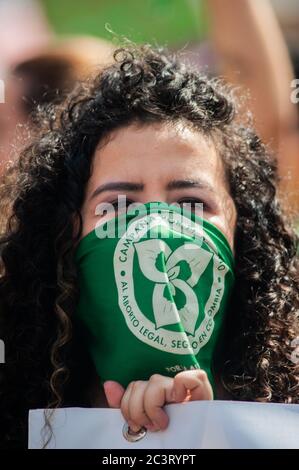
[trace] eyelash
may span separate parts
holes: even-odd
[[[126,199],[126,207],[128,207],[128,205],[132,204],[137,201],[135,201],[128,199]],[[114,208],[117,208],[118,202],[118,200],[114,200],[109,203],[112,204]]]
[[[195,204],[202,204],[203,206],[203,210],[206,210],[206,212],[209,208],[208,204],[201,199],[195,198],[184,198],[176,202],[179,204],[187,204],[185,203],[191,204],[191,210],[193,211],[195,210],[194,205]]]

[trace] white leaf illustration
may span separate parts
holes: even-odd
[[[168,258],[171,252],[171,251],[167,244],[163,240],[159,239],[150,239],[135,244],[135,246],[138,257],[140,268],[144,275],[146,277],[153,282],[158,283],[168,283],[168,277],[166,272],[159,271],[156,266],[157,256],[162,252],[164,253],[166,258]]]
[[[193,290],[185,281],[178,279],[174,279],[172,282],[175,287],[183,292],[186,298],[186,303],[182,308],[178,310],[178,314],[185,331],[190,334],[194,335],[195,329],[196,324],[199,312],[199,308],[198,301],[196,295]]]
[[[170,256],[167,260],[166,265],[167,272],[171,269],[181,261],[186,261],[189,265],[191,272],[191,276],[185,281],[192,287],[197,284],[199,279],[205,270],[210,261],[212,257],[212,253],[210,253],[199,246],[193,243],[185,243],[185,244],[177,248]]]
[[[171,324],[175,324],[180,322],[180,317],[177,310],[175,303],[167,299],[164,295],[165,284],[156,284],[154,288],[153,295],[153,311],[155,319],[156,328],[167,325]]]
[[[198,299],[192,287],[196,285],[209,263],[213,255],[196,244],[190,243],[186,243],[176,249],[172,252],[167,243],[160,239],[153,239],[135,243],[135,246],[138,257],[140,268],[145,277],[154,283],[153,296],[152,303],[155,320],[156,328],[181,322],[185,332],[194,335],[199,311]],[[182,308],[178,309],[174,300],[170,300],[164,295],[166,286],[169,290],[170,297],[175,297],[177,289],[184,293],[185,300],[185,304]],[[184,280],[179,278],[181,271],[179,264],[182,261],[186,262],[190,269],[190,275],[188,279]],[[157,258],[164,252],[165,264],[165,272],[161,271],[157,268]]]
[[[168,270],[167,269],[167,273],[169,281],[171,281],[173,279],[178,277],[179,276],[180,268],[179,266],[174,266],[174,267]]]

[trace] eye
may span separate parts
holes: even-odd
[[[113,209],[117,210],[119,209],[118,204],[118,199],[111,201],[107,201],[115,208]],[[126,207],[127,209],[129,205],[134,203],[134,201],[130,199],[126,198]]]
[[[95,215],[102,217],[105,217],[110,216],[115,217],[119,215],[124,211],[127,211],[130,204],[134,203],[135,202],[130,199],[126,198],[125,202],[125,206],[124,204],[124,200],[120,203],[118,199],[114,199],[110,201],[111,200],[107,199],[102,203],[106,205],[99,212],[98,207],[97,205]]]
[[[207,203],[201,199],[197,198],[189,198],[185,197],[187,198],[183,198],[176,202],[180,205],[193,212],[197,212],[208,211],[209,207]]]

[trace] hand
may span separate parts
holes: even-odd
[[[134,381],[129,384],[126,390],[118,383],[113,381],[106,381],[104,384],[104,389],[109,406],[113,408],[120,408],[125,420],[126,420],[133,431],[137,431],[143,426],[152,431],[165,430],[168,425],[169,419],[162,407],[168,403],[179,403],[188,401],[203,400],[213,400],[213,395],[212,388],[209,382],[207,375],[203,370],[198,369],[179,373],[173,378],[164,376],[157,374],[152,375],[148,381]]]

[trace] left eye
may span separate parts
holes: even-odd
[[[185,208],[189,209],[192,211],[196,211],[207,210],[207,204],[203,201],[200,199],[189,198],[185,198],[178,201],[176,202],[182,206],[185,206]]]

